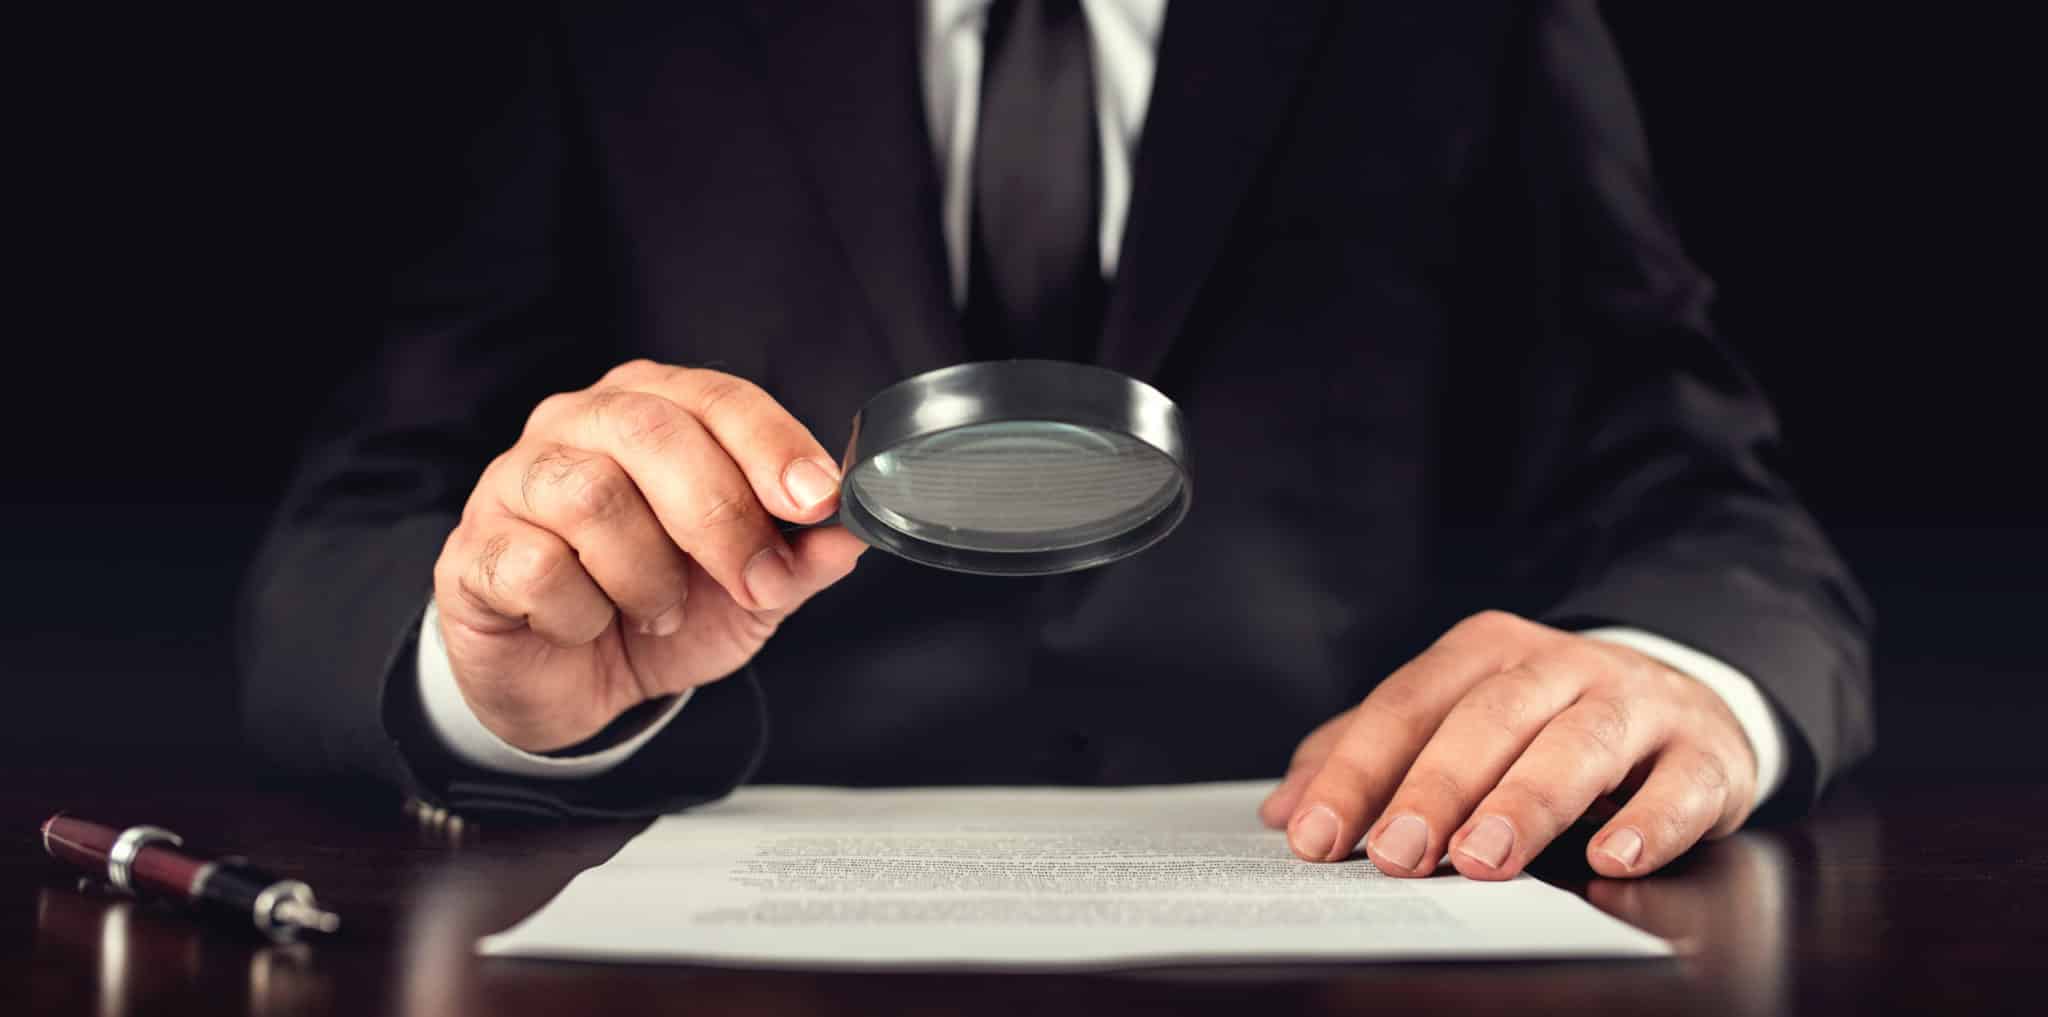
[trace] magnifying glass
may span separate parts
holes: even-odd
[[[1104,368],[1066,361],[1008,360],[962,364],[920,374],[875,393],[856,416],[846,457],[837,522],[870,545],[925,565],[980,575],[1048,575],[1091,568],[1133,555],[1164,538],[1181,520],[1190,505],[1191,489],[1181,411],[1153,386]]]

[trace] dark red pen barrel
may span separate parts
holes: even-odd
[[[132,867],[134,884],[140,890],[189,898],[197,892],[196,880],[207,863],[191,857],[168,845],[151,844],[139,849]]]
[[[47,854],[135,894],[168,897],[184,901],[192,908],[256,930],[277,942],[291,942],[306,930],[332,934],[339,926],[339,917],[318,908],[312,889],[301,881],[281,878],[236,858],[207,861],[180,851],[177,834],[154,826],[135,826],[124,831],[59,815],[44,822],[42,837]]]
[[[107,857],[119,832],[103,825],[56,815],[45,822],[42,833],[45,847],[51,857],[104,877],[106,873]]]
[[[121,832],[95,823],[58,816],[46,822],[42,833],[46,849],[51,856],[104,878],[108,876],[108,857]],[[206,864],[162,842],[150,842],[136,851],[130,867],[131,886],[135,890],[188,898],[196,892],[195,880]]]

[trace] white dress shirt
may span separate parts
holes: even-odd
[[[1080,0],[1090,30],[1101,158],[1099,247],[1104,277],[1114,277],[1131,194],[1133,161],[1149,99],[1167,0]],[[926,0],[921,51],[926,112],[943,190],[941,211],[953,299],[962,306],[966,297],[973,153],[978,114],[984,26],[991,0]],[[456,685],[431,603],[418,644],[417,672],[429,722],[453,753],[476,766],[522,776],[571,779],[595,776],[615,767],[668,724],[687,701],[688,694],[676,698],[646,727],[627,740],[592,754],[564,757],[527,753],[498,738],[474,716]],[[1751,679],[1716,658],[1654,634],[1627,628],[1602,628],[1582,635],[1635,649],[1701,682],[1723,698],[1748,738],[1758,764],[1758,805],[1774,793],[1784,774],[1786,732]]]

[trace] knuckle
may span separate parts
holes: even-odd
[[[1631,720],[1627,706],[1620,699],[1610,698],[1584,700],[1576,710],[1567,730],[1590,750],[1612,758],[1620,756],[1626,743]]]
[[[660,397],[629,390],[610,390],[595,394],[590,411],[625,447],[650,452],[662,449],[675,439],[682,425],[680,409]]]
[[[658,375],[664,368],[655,361],[645,358],[636,358],[615,366],[604,375],[603,383],[630,385]]]
[[[1509,778],[1502,783],[1501,789],[1513,799],[1518,800],[1531,812],[1546,822],[1551,830],[1563,830],[1578,818],[1555,791],[1540,783],[1521,778]]]
[[[1686,766],[1686,774],[1691,783],[1699,789],[1714,795],[1725,793],[1731,785],[1731,777],[1726,763],[1718,753],[1703,750],[1694,754]]]
[[[551,422],[559,419],[569,413],[579,397],[577,393],[556,393],[541,400],[528,416],[524,430],[528,434],[539,432],[550,426]]]
[[[1372,690],[1359,708],[1361,714],[1377,713],[1403,715],[1420,713],[1425,698],[1420,681],[1402,679],[1382,682]]]
[[[1562,678],[1573,678],[1587,685],[1611,679],[1618,671],[1608,648],[1584,639],[1573,639],[1547,648],[1540,656],[1539,665],[1546,672]]]
[[[1427,744],[1441,728],[1440,720],[1435,716],[1420,709],[1409,709],[1393,714],[1391,718],[1395,726],[1402,744],[1419,747]]]
[[[592,459],[581,465],[573,474],[566,493],[570,511],[585,524],[609,520],[623,512],[634,500],[635,488],[619,468],[602,459]]]
[[[694,515],[694,526],[701,531],[715,531],[733,528],[751,520],[754,503],[751,494],[726,489],[705,492],[702,503]]]
[[[486,537],[477,549],[473,564],[473,569],[477,587],[481,592],[496,593],[502,590],[501,562],[511,545],[510,539],[506,534],[498,533]]]
[[[1596,661],[1601,674],[1635,686],[1657,678],[1670,670],[1647,656],[1628,648],[1589,640],[1577,640],[1574,648],[1589,654],[1588,666],[1594,666]]]
[[[576,458],[561,446],[552,446],[533,456],[520,476],[519,486],[522,504],[530,511],[538,513],[551,502],[551,492],[562,483],[563,478],[574,468]]]
[[[559,576],[566,558],[554,548],[531,542],[516,542],[501,533],[489,539],[480,558],[479,567],[485,577],[487,588],[506,596],[520,598],[537,594],[548,589]]]
[[[732,375],[710,370],[700,370],[695,373],[692,379],[695,395],[695,409],[699,415],[708,418],[731,408],[731,404],[745,402],[759,390],[752,383]]]
[[[1519,665],[1485,684],[1472,694],[1473,707],[1502,732],[1512,734],[1520,731],[1536,707],[1539,699],[1536,687],[1542,680],[1541,676],[1525,666]]]
[[[629,505],[634,494],[632,483],[621,470],[604,457],[575,455],[561,449],[537,457],[529,469],[524,490],[529,506],[555,522],[572,528],[605,521],[617,515]]]
[[[1453,629],[1453,633],[1480,638],[1496,638],[1518,634],[1524,630],[1529,623],[1520,617],[1509,612],[1490,608],[1470,616],[1459,622]]]

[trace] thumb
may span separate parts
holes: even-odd
[[[843,527],[834,525],[810,528],[794,535],[790,542],[793,571],[806,591],[797,603],[773,612],[760,612],[777,620],[786,616],[810,598],[849,575],[868,546]]]

